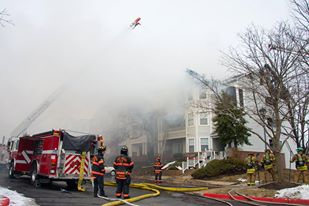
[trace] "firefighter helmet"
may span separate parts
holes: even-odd
[[[160,156],[157,156],[156,159],[158,161],[162,160],[161,159]]]
[[[104,139],[102,135],[98,135],[97,139],[99,140],[97,141],[103,141]]]
[[[102,147],[101,145],[98,149],[98,151],[102,152],[106,151],[106,146],[104,144]]]
[[[121,154],[127,154],[128,152],[128,147],[124,145],[121,149]]]

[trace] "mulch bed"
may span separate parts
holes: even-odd
[[[299,186],[299,184],[287,182],[276,182],[268,184],[267,184],[260,187],[260,188],[271,189],[276,190],[280,190],[282,189],[295,187]]]

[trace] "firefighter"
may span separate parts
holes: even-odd
[[[302,178],[303,183],[307,183],[306,176],[306,171],[308,170],[309,158],[302,152],[304,152],[303,148],[297,148],[297,154],[295,154],[290,162],[292,162],[291,163],[296,161],[296,166],[298,173],[297,184],[300,180],[302,176]]]
[[[250,186],[254,186],[255,184],[255,175],[257,163],[257,161],[254,154],[253,153],[249,153],[245,161],[247,168],[247,185]]]
[[[106,197],[106,195],[104,189],[104,176],[105,172],[104,159],[104,152],[106,151],[106,147],[104,146],[102,146],[98,148],[98,154],[96,155],[94,155],[92,163],[92,174],[94,189],[94,197],[98,197],[98,190],[100,196]]]
[[[163,165],[162,165],[160,156],[158,156],[155,161],[153,166],[154,166],[155,182],[156,183],[161,183],[162,181],[161,182],[162,174],[162,169]]]
[[[117,156],[114,162],[114,166],[116,173],[115,180],[116,178],[116,196],[117,198],[121,198],[123,193],[123,198],[126,199],[130,198],[129,193],[129,187],[131,180],[131,176],[130,176],[134,166],[134,163],[128,155],[128,150],[127,146],[123,146],[121,149],[120,154],[121,155]]]
[[[264,178],[266,183],[267,181],[267,173],[270,173],[271,176],[273,181],[275,181],[274,171],[273,167],[274,167],[275,156],[274,155],[270,149],[266,149],[262,159],[261,164],[263,165],[264,169]]]

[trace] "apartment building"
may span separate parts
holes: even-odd
[[[213,134],[213,124],[212,120],[213,116],[212,109],[214,101],[213,95],[209,89],[200,87],[199,85],[192,85],[192,87],[188,89],[183,114],[183,116],[179,117],[181,123],[181,119],[183,124],[178,124],[178,127],[173,126],[175,125],[165,127],[159,132],[158,149],[158,154],[163,154],[164,158],[172,160],[173,158],[181,156],[180,154],[186,154],[190,155],[195,154],[199,152],[204,152],[208,151],[215,152],[218,154],[224,152],[224,147],[220,143],[217,136]],[[164,125],[164,119],[162,123]]]
[[[212,120],[214,116],[212,109],[214,105],[214,95],[208,88],[204,88],[194,83],[191,88],[188,89],[186,99],[184,102],[184,109],[182,113],[173,118],[173,122],[168,119],[172,114],[157,115],[156,124],[157,131],[155,135],[156,140],[149,141],[149,135],[145,135],[137,139],[129,139],[125,142],[131,148],[133,156],[145,155],[154,154],[152,155],[160,154],[166,162],[203,152],[213,153],[220,156],[224,156],[227,150],[220,142],[217,136],[213,133],[214,129],[213,121]],[[239,80],[240,77],[235,77],[225,81],[224,89],[229,95],[233,97],[236,104],[240,107],[244,107],[250,103],[250,93],[243,88],[245,88]],[[252,145],[244,145],[237,147],[245,155],[249,152],[261,153],[265,151],[266,145],[256,135],[252,134],[249,138],[249,140]],[[291,141],[287,141],[282,150],[282,154],[285,158],[285,167],[289,166],[289,160],[291,155],[291,149],[293,152],[296,148],[296,145]],[[248,117],[246,117],[248,122],[247,126],[262,136],[267,142],[270,138],[265,133],[264,128]],[[153,148],[153,153],[149,153],[149,148]]]

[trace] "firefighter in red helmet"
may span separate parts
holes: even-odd
[[[161,183],[162,173],[162,169],[163,165],[162,165],[160,156],[157,156],[156,158],[153,166],[154,166],[155,182],[156,183]]]
[[[121,149],[120,154],[121,155],[117,156],[114,162],[114,166],[116,173],[116,177],[115,175],[116,181],[116,197],[120,199],[123,193],[123,198],[126,199],[130,198],[129,193],[129,187],[131,180],[131,175],[134,165],[134,163],[128,155],[128,150],[127,146],[123,146]]]
[[[104,159],[104,152],[106,151],[106,147],[104,146],[102,146],[98,148],[98,154],[94,155],[92,161],[92,174],[94,189],[94,197],[98,197],[98,190],[99,192],[99,196],[103,196],[106,197],[104,189],[104,176],[105,172]]]

